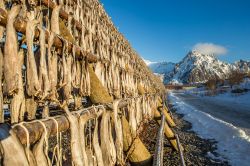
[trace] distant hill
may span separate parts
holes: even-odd
[[[155,63],[150,63],[148,66],[150,67],[152,71],[159,74],[163,74],[168,73],[172,71],[173,71],[173,68],[174,70],[176,64],[171,62],[157,62],[159,63],[153,62]]]

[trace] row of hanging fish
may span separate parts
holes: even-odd
[[[28,5],[23,1],[22,4],[13,4],[7,8],[5,3],[1,3],[1,8],[5,9],[8,13],[7,23],[6,27],[1,27],[0,35],[1,39],[5,37],[4,50],[0,49],[0,64],[2,67],[0,71],[1,80],[3,85],[0,89],[0,94],[11,97],[10,105],[11,119],[12,124],[23,120],[27,111],[29,119],[34,119],[37,110],[38,102],[44,104],[44,112],[47,112],[49,102],[55,102],[72,99],[76,96],[90,96],[90,79],[88,69],[88,63],[85,58],[79,59],[75,54],[77,45],[73,45],[72,49],[68,50],[70,42],[62,37],[60,31],[59,19],[60,9],[64,8],[65,11],[72,11],[71,7],[66,8],[61,1],[55,6],[51,12],[51,16],[49,21],[45,19],[46,15],[38,9],[31,7],[32,3]],[[111,51],[112,58],[110,63],[99,61],[95,64],[95,72],[97,76],[102,83],[108,90],[111,95],[116,98],[138,96],[138,84],[142,85],[146,90],[150,85],[150,80],[136,76],[134,70],[125,56],[114,55],[114,51]],[[83,4],[84,8],[79,9],[80,11],[79,19],[82,18],[81,24],[86,26],[82,30],[82,34],[87,27],[91,28],[94,15],[82,17],[88,15],[91,10]],[[26,21],[26,33],[22,35],[22,40],[18,39],[14,23],[17,18],[24,18]],[[63,46],[62,50],[57,50],[53,45],[55,37],[58,37],[62,40]],[[0,121],[4,122],[3,103],[3,96],[0,100],[1,107],[0,114]],[[88,42],[89,33],[84,35],[82,42],[86,44],[90,47],[95,44]],[[39,32],[39,38],[35,39],[35,33],[37,29]],[[74,19],[79,18],[74,14]],[[106,55],[103,51],[100,55]],[[82,3],[80,0],[76,3]],[[83,49],[85,47],[80,44]],[[68,28],[70,26],[68,21]]]
[[[27,144],[23,147],[14,132],[6,124],[0,128],[1,141],[0,151],[2,163],[6,165],[42,165],[46,166],[55,165],[59,166],[63,164],[62,144],[62,138],[57,121],[53,117],[49,117],[49,104],[54,103],[59,105],[65,113],[70,125],[70,136],[71,164],[78,166],[88,165],[92,166],[119,165],[125,165],[125,157],[123,153],[123,138],[121,116],[118,107],[120,100],[115,100],[113,104],[113,112],[107,110],[103,107],[93,107],[95,113],[76,112],[72,113],[69,109],[69,103],[73,98],[76,104],[80,97],[80,108],[82,98],[91,94],[91,84],[89,68],[93,66],[96,75],[104,87],[108,89],[109,94],[115,99],[130,98],[128,106],[125,111],[134,136],[136,136],[141,125],[154,116],[151,106],[155,104],[155,96],[139,94],[138,86],[142,86],[147,93],[150,87],[156,86],[145,69],[145,65],[123,36],[117,30],[101,5],[98,0],[51,0],[46,2],[53,3],[53,9],[48,8],[39,3],[44,1],[26,0],[15,1],[7,0],[0,0],[0,8],[5,10],[7,14],[7,23],[5,27],[0,25],[0,122],[4,122],[3,104],[10,103],[11,123],[19,126],[26,132]],[[29,120],[35,119],[38,107],[43,107],[43,120],[37,120],[41,125],[44,131],[40,139],[33,146],[29,142],[29,131],[22,123],[26,115]],[[48,156],[49,142],[49,134],[44,123],[45,119],[52,119],[57,127],[56,143],[52,156]],[[90,65],[85,57],[79,57],[75,51],[80,49],[83,55],[86,52],[96,56],[98,60],[94,65]],[[25,34],[18,33],[14,22],[19,19],[25,21]],[[55,41],[61,39],[62,48],[55,47]],[[67,15],[67,19],[61,17],[62,12]]]
[[[0,89],[5,96],[11,97],[11,103],[10,107],[11,117],[11,122],[14,123],[23,120],[26,109],[29,117],[34,118],[37,106],[35,99],[40,102],[51,101],[66,100],[73,98],[73,89],[77,89],[80,96],[90,96],[90,82],[88,70],[88,63],[84,58],[77,61],[74,50],[70,53],[67,49],[68,41],[63,39],[63,50],[59,59],[58,51],[53,46],[54,37],[59,32],[55,32],[59,29],[59,24],[58,20],[59,16],[59,11],[56,7],[52,12],[51,21],[51,29],[47,44],[45,38],[45,29],[43,26],[42,13],[36,12],[36,10],[22,11],[24,6],[25,5],[14,5],[14,3],[8,13],[6,29],[1,30],[1,38],[5,33],[4,52],[0,48],[1,81],[3,81],[3,89]],[[25,17],[27,21],[25,39],[27,49],[20,47],[22,43],[18,40],[17,33],[14,26],[14,22],[17,17]],[[37,42],[34,37],[36,29],[39,29],[39,39]],[[3,120],[3,110],[1,110],[1,123]],[[1,96],[1,109],[2,109],[2,98]],[[38,45],[38,49],[34,47]]]
[[[107,110],[103,106],[91,107],[87,110],[83,110],[75,112],[70,112],[66,102],[61,106],[65,113],[70,125],[70,136],[71,164],[77,166],[103,166],[125,165],[125,156],[123,150],[123,130],[121,118],[124,114],[118,107],[120,100],[115,100],[113,103],[113,111]],[[28,130],[23,123],[19,123],[11,127],[20,126],[26,133],[27,141],[27,145],[22,145],[13,131],[7,125],[0,127],[1,138],[7,138],[3,141],[1,141],[0,152],[1,160],[4,165],[24,165],[35,166],[39,165],[44,166],[56,165],[58,166],[62,165],[67,160],[63,158],[62,149],[62,135],[57,128],[59,128],[58,123],[55,118],[51,117],[50,119],[55,123],[57,129],[56,140],[56,144],[53,148],[51,157],[48,155],[49,143],[49,134],[44,122],[47,119],[41,120],[37,120],[40,124],[44,131],[39,140],[32,146],[29,142],[29,134]],[[127,109],[129,124],[132,130],[133,137],[136,137],[142,120],[152,117],[152,110],[150,109],[154,96],[145,96],[132,99],[131,100]],[[92,109],[92,113],[87,113]],[[8,148],[11,144],[12,148]]]

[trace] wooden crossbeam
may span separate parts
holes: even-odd
[[[34,120],[30,122],[22,122],[22,125],[26,127],[29,133],[29,141],[31,144],[34,143],[38,140],[39,140],[44,131],[42,126],[41,123],[36,120]],[[63,132],[69,129],[70,126],[67,118],[66,115],[61,115],[54,117],[58,124],[58,130],[59,132]],[[54,136],[57,134],[57,130],[55,121],[53,119],[49,118],[50,119],[42,120],[46,127],[49,136]],[[27,138],[25,130],[19,125],[15,125],[13,128],[14,131],[22,144],[25,145],[27,142]],[[96,111],[92,108],[94,107],[90,107],[82,110],[72,112],[73,115],[78,116],[78,113],[84,114],[87,113],[94,114],[95,112]],[[118,106],[120,108],[126,107],[128,103],[126,100],[124,100],[120,102]],[[108,110],[112,110],[113,108],[112,104],[108,104],[103,106]]]

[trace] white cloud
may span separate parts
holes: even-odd
[[[195,50],[203,54],[207,54],[222,55],[226,54],[228,52],[227,48],[226,48],[222,46],[211,43],[197,43],[197,44],[193,46],[193,50]]]

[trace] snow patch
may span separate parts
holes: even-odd
[[[200,87],[202,88],[196,88],[188,90],[185,91],[185,93],[198,96],[203,97],[210,100],[225,102],[228,102],[240,104],[247,106],[250,106],[249,103],[250,95],[250,91],[248,92],[242,93],[236,94],[238,93],[231,93],[231,89],[230,86],[226,93],[219,94],[215,96],[205,96],[210,92],[204,87]],[[233,88],[247,89],[250,90],[250,80],[249,78],[245,78],[243,81],[243,82]]]
[[[196,109],[182,101],[172,93],[169,94],[170,99],[173,103],[174,107],[176,108],[178,113],[184,114],[184,119],[192,123],[192,130],[196,132],[199,135],[204,138],[210,139],[214,139],[218,142],[217,147],[219,148],[215,151],[223,157],[223,159],[228,160],[230,164],[234,166],[239,165],[244,166],[248,166],[250,162],[250,156],[249,158],[250,150],[250,136],[245,133],[242,129],[238,128],[231,124],[219,119],[214,117],[209,114]]]

